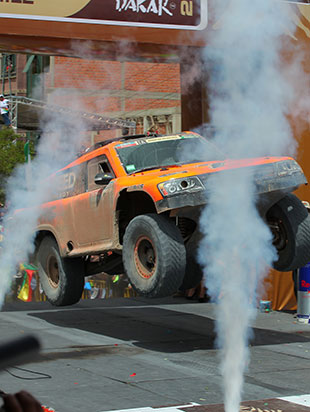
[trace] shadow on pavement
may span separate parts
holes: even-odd
[[[85,304],[77,306],[79,310],[68,308],[45,310],[41,307],[41,311],[32,312],[27,315],[44,320],[51,324],[66,328],[74,328],[101,335],[112,337],[119,340],[127,341],[138,347],[150,350],[170,353],[185,352],[197,350],[215,349],[215,338],[214,321],[208,317],[155,306],[152,300],[152,306],[148,306],[142,300],[133,302],[131,306],[126,304],[118,305],[111,302],[103,307],[97,305],[90,308]],[[254,336],[250,342],[252,346],[280,344],[298,342],[309,342],[310,338],[308,334],[281,332],[274,330],[253,328]]]

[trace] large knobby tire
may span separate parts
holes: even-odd
[[[125,231],[123,242],[123,260],[125,271],[131,284],[138,294],[142,296],[156,298],[161,297],[170,296],[177,291],[182,283],[185,271],[186,261],[186,252],[182,236],[179,230],[167,217],[155,214],[139,215],[131,220]]]
[[[48,301],[52,304],[58,306],[63,306],[75,304],[79,301],[82,295],[84,287],[84,266],[82,258],[61,258],[57,244],[54,238],[47,236],[41,242],[38,247],[36,254],[36,260],[41,284]]]
[[[267,221],[274,237],[273,243],[277,251],[278,259],[273,263],[273,267],[279,271],[291,271],[299,268],[310,262],[310,217],[308,211],[301,201],[294,194],[288,194],[273,206],[267,213]]]

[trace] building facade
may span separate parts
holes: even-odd
[[[7,96],[23,96],[74,110],[98,114],[106,117],[126,119],[136,122],[136,133],[158,132],[163,133],[176,133],[181,131],[181,102],[180,79],[180,67],[178,63],[169,63],[114,61],[75,58],[71,57],[26,55],[22,54],[12,55],[2,54],[1,61],[2,73],[1,77],[3,94]],[[122,131],[118,130],[89,133],[90,145],[101,139],[121,135]],[[14,61],[13,65],[9,66],[8,62]]]

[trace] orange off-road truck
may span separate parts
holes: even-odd
[[[84,277],[102,272],[109,274],[126,273],[131,284],[138,294],[148,297],[161,297],[171,295],[179,289],[193,287],[201,280],[202,274],[196,255],[200,238],[199,225],[200,212],[208,200],[205,182],[215,173],[234,173],[242,168],[252,174],[257,194],[257,209],[272,231],[274,245],[279,255],[273,266],[280,271],[291,271],[310,262],[310,217],[304,205],[292,192],[307,182],[303,172],[296,161],[289,157],[265,157],[236,160],[229,159],[208,139],[192,132],[185,132],[167,136],[153,135],[142,135],[128,136],[98,143],[74,161],[54,174],[51,179],[52,185],[56,189],[50,201],[42,205],[35,236],[35,254],[41,283],[48,300],[55,305],[69,305],[80,301],[84,286]]]

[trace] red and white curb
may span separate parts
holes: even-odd
[[[304,406],[310,408],[310,395],[300,395],[298,396],[292,396],[277,398],[281,400]]]
[[[275,410],[278,412],[290,412],[289,404],[293,404],[291,408],[296,405],[293,409],[297,411],[310,411],[310,395],[301,395],[297,396],[280,397],[272,399],[257,401],[253,401],[253,405],[254,404],[260,403],[264,405],[263,409],[257,406],[241,406],[240,411],[244,412],[248,411],[255,412],[274,412]],[[128,409],[105,411],[101,412],[184,412],[184,409],[189,408],[193,408],[193,412],[195,411],[195,406],[201,412],[203,407],[206,411],[217,410],[221,406],[220,410],[224,410],[222,405],[204,405],[199,404],[195,403],[187,403],[189,404],[184,404],[168,406],[152,407],[145,407]],[[278,401],[283,401],[283,408],[281,404],[281,409],[278,408],[274,410],[272,404]],[[243,405],[247,403],[251,404],[252,402],[251,401],[247,402],[243,402]],[[302,408],[298,407],[299,404]]]
[[[200,404],[194,403],[189,403],[187,404],[179,405],[164,407],[145,407],[129,409],[116,410],[112,411],[104,411],[107,412],[158,412],[180,412],[181,409],[196,406],[200,406]]]

